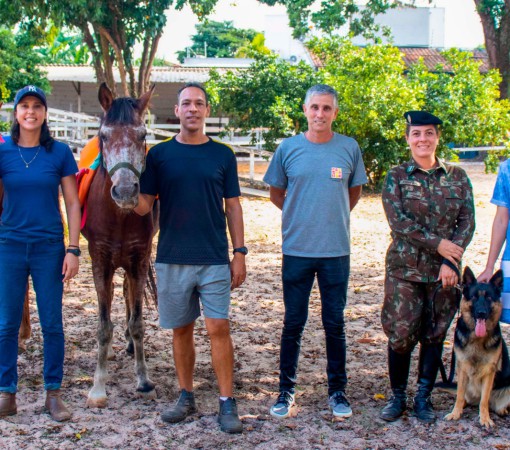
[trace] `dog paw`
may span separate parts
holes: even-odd
[[[495,426],[494,422],[491,420],[489,416],[485,417],[480,416],[480,424],[486,428],[486,429],[490,429],[490,428]]]
[[[454,410],[455,411],[453,411],[445,416],[445,420],[449,421],[454,420],[459,420],[461,416],[462,413]]]

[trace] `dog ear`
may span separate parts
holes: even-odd
[[[489,282],[491,284],[497,288],[500,289],[502,289],[503,285],[503,273],[501,269],[500,269],[492,276]]]
[[[471,285],[477,282],[474,274],[471,269],[467,266],[464,270],[462,281],[464,286],[466,287]]]

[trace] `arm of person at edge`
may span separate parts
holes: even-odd
[[[154,203],[156,197],[152,195],[140,193],[138,197],[138,204],[134,209],[134,210],[138,215],[143,216],[150,212],[152,210]]]
[[[228,228],[233,248],[243,247],[245,245],[244,240],[244,227],[242,206],[238,197],[225,198],[225,211]],[[245,281],[247,272],[246,271],[245,255],[238,252],[235,252],[230,263],[231,281],[231,288],[232,290],[240,286]]]
[[[79,239],[81,219],[81,209],[79,201],[75,174],[61,178],[61,184],[66,210],[67,220],[69,232],[69,245],[78,248],[79,246]],[[63,282],[71,279],[78,273],[79,265],[79,257],[70,253],[66,252],[62,268]]]
[[[489,253],[486,266],[483,272],[478,277],[478,282],[488,283],[494,272],[494,268],[506,238],[507,229],[510,216],[508,208],[501,206],[497,206],[496,214],[493,221],[491,239]]]
[[[398,178],[395,171],[390,171],[385,180],[382,193],[382,197],[383,207],[390,227],[392,232],[413,243],[413,245],[431,250],[435,250],[442,256],[457,266],[465,249],[449,240],[441,238],[424,227],[406,215],[401,199],[402,197]],[[452,276],[452,272],[456,276],[454,270],[443,264],[440,269],[438,280],[441,279],[445,287],[454,281],[452,286],[458,283]]]

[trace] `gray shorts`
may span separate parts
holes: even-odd
[[[228,319],[230,300],[230,294],[231,278],[229,265],[185,265],[156,263],[159,319],[161,327],[169,329],[182,327],[195,321],[200,315],[200,301],[206,318]]]

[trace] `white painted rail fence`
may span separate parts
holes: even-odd
[[[81,113],[76,113],[52,108],[48,108],[48,123],[51,131],[55,138],[65,142],[71,147],[78,157],[81,150],[88,141],[97,134],[101,118]],[[262,150],[264,142],[262,137],[263,129],[255,129],[248,135],[230,131],[225,134],[225,128],[228,123],[228,118],[211,117],[206,119],[205,128],[206,133],[232,146],[236,154],[242,158],[245,154],[249,158],[250,168],[249,177],[252,182],[254,177],[255,160],[268,159],[273,153]],[[147,122],[147,129],[148,133],[147,144],[154,145],[177,134],[180,128],[180,124],[155,124],[150,122],[150,115]],[[12,115],[13,103],[4,105],[0,112],[0,121],[11,121]]]

